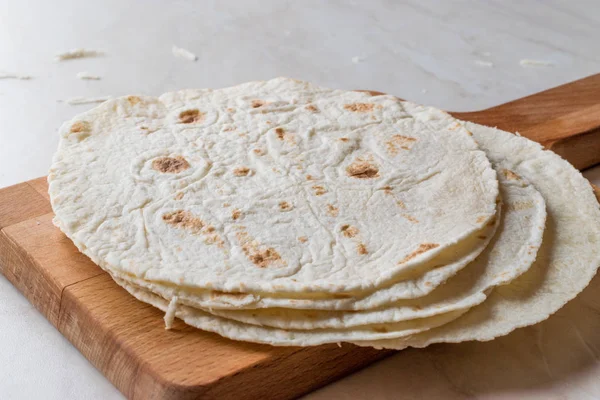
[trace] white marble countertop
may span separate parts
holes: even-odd
[[[156,95],[166,91],[188,87],[219,87],[277,76],[290,76],[337,88],[377,90],[455,111],[480,109],[600,72],[600,3],[594,0],[529,2],[509,1],[384,1],[145,1],[99,0],[93,3],[73,0],[0,1],[0,71],[34,76],[31,80],[0,80],[0,187],[45,175],[57,142],[56,130],[61,122],[91,106],[73,106],[57,101],[79,96],[115,96],[134,93]],[[0,391],[2,399],[119,399],[123,396],[4,279],[0,276]],[[394,377],[409,367],[403,352],[309,396],[314,399],[351,398],[396,398],[400,389],[407,397],[423,396],[423,388],[399,388]],[[54,54],[78,47],[104,50],[104,57],[55,63]],[[196,63],[172,56],[172,44],[184,47],[199,55]],[[533,385],[518,392],[518,398],[551,398]],[[510,398],[466,391],[456,398]],[[98,81],[79,81],[75,74],[84,71],[103,77]],[[547,60],[549,66],[520,66],[521,59]],[[600,168],[585,173],[596,183],[600,182]],[[560,393],[561,398],[582,398],[569,391]],[[441,388],[430,396],[445,396]]]

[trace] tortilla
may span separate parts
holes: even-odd
[[[84,254],[106,269],[150,281],[227,292],[345,294],[354,295],[372,291],[413,270],[484,228],[496,214],[497,180],[491,166],[466,129],[447,114],[436,109],[399,101],[394,97],[319,88],[303,82],[280,78],[265,82],[253,82],[227,89],[179,91],[156,98],[132,96],[108,101],[62,125],[60,142],[49,176],[49,191],[58,226]]]
[[[573,166],[553,152],[544,150],[542,146],[525,138],[500,130],[466,122],[466,127],[473,132],[475,138],[492,162],[531,182],[542,195],[546,203],[547,213],[546,228],[536,261],[528,271],[508,285],[496,288],[486,301],[455,321],[426,333],[415,335],[405,340],[356,342],[356,344],[388,348],[422,347],[439,342],[487,341],[507,334],[518,328],[538,323],[546,319],[580,293],[595,275],[600,262],[600,209],[590,184]]]

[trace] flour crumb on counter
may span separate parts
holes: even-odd
[[[352,62],[355,64],[357,64],[365,60],[365,57],[356,56],[352,58]]]
[[[486,67],[493,67],[494,65],[494,63],[490,61],[479,60],[475,60],[474,62],[477,66]]]
[[[550,61],[541,60],[527,59],[523,59],[519,62],[522,67],[539,67],[550,66],[554,66],[554,63]]]
[[[173,44],[172,51],[173,55],[180,58],[186,59],[190,61],[196,61],[198,60],[198,56],[186,49],[178,47],[174,45]]]
[[[73,49],[63,53],[57,54],[54,61],[59,62],[76,59],[87,58],[91,58],[103,56],[104,52],[99,51],[95,50],[91,50],[82,48]]]
[[[101,78],[101,77],[97,75],[93,75],[87,72],[80,72],[75,76],[79,79],[84,80],[100,80]]]
[[[32,76],[19,74],[13,73],[4,73],[0,72],[0,79],[6,79],[25,80],[29,80],[33,78]]]
[[[105,96],[103,97],[94,97],[90,98],[82,97],[74,97],[67,100],[66,101],[67,104],[72,105],[80,105],[97,103],[101,103],[106,101],[112,98],[111,96]]]

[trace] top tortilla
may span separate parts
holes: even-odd
[[[350,293],[372,290],[434,258],[437,254],[483,228],[495,215],[499,184],[488,160],[463,126],[443,111],[400,101],[393,97],[327,89],[292,80],[281,78],[217,90],[189,90],[166,94],[159,98],[130,96],[107,102],[61,126],[61,141],[49,175],[49,191],[59,227],[83,253],[104,268],[151,281],[227,291]]]

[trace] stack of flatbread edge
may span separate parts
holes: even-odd
[[[390,96],[327,89],[291,79],[280,78],[214,90],[186,90],[153,97],[131,96],[110,100],[62,125],[60,142],[48,178],[55,223],[79,248],[136,298],[164,310],[167,328],[176,316],[185,323],[232,339],[286,346],[308,346],[341,341],[382,348],[424,347],[432,343],[489,340],[546,319],[587,286],[600,264],[600,209],[588,182],[567,162],[534,142],[499,130],[457,120],[441,110],[398,100]]]

